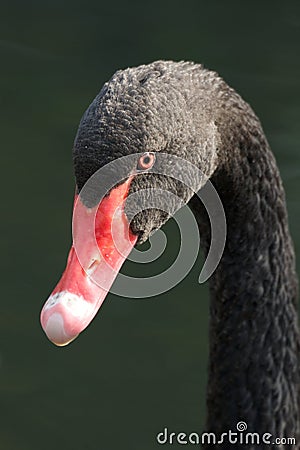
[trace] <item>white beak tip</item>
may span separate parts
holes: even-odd
[[[44,328],[44,330],[49,340],[57,346],[66,346],[75,339],[79,335],[70,336],[66,334],[64,327],[64,321],[62,315],[55,311],[49,318]]]

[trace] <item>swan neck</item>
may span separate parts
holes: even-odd
[[[227,145],[220,159],[218,168],[211,179],[220,195],[225,211],[228,229],[226,246],[220,264],[210,280],[211,303],[210,308],[210,323],[209,378],[207,398],[208,414],[207,429],[219,433],[236,429],[236,424],[242,420],[247,423],[249,432],[270,433],[274,436],[292,437],[299,438],[299,372],[299,336],[296,301],[297,295],[297,283],[293,248],[289,232],[285,196],[276,163],[259,125],[251,132],[247,131],[246,136],[239,136],[235,144]],[[200,231],[204,237],[204,251],[209,240],[207,222],[200,220]]]

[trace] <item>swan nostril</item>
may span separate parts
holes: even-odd
[[[100,259],[92,259],[91,263],[90,264],[86,270],[84,271],[87,276],[89,276],[95,271],[98,266],[100,262]]]

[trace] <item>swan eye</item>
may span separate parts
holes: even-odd
[[[151,152],[146,152],[139,158],[137,166],[137,170],[146,170],[150,169],[153,165],[155,161],[155,153]]]

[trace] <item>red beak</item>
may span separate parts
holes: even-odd
[[[112,189],[108,196],[104,197],[98,206],[87,208],[82,202],[79,195],[75,195],[73,219],[73,244],[69,254],[67,265],[62,277],[43,307],[41,314],[41,324],[48,338],[55,344],[59,346],[66,345],[76,338],[89,324],[96,314],[105,298],[122,265],[137,241],[137,236],[130,231],[128,220],[124,212],[124,202],[127,196],[131,179]]]

